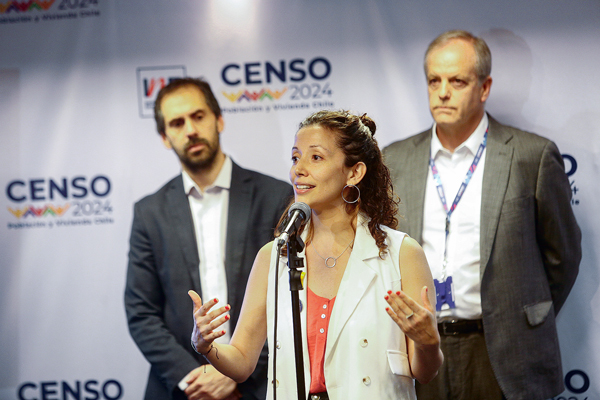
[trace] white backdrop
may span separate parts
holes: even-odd
[[[298,122],[311,112],[323,108],[345,108],[370,114],[378,124],[377,138],[382,146],[431,126],[422,64],[423,52],[433,38],[447,29],[464,28],[487,39],[493,54],[493,84],[488,109],[498,120],[554,139],[564,155],[573,190],[573,206],[583,233],[583,258],[579,278],[558,319],[567,389],[560,398],[569,400],[600,399],[600,268],[599,255],[600,214],[596,212],[600,192],[596,179],[600,172],[600,95],[595,83],[600,59],[600,2],[596,0],[507,0],[489,3],[476,0],[435,0],[416,2],[408,0],[303,0],[218,0],[166,2],[158,0],[0,0],[0,302],[0,399],[141,399],[149,366],[128,335],[122,301],[133,203],[179,172],[176,156],[162,147],[151,117],[151,104],[161,83],[178,76],[204,76],[212,85],[224,111],[223,148],[240,164],[287,180],[291,145]]]

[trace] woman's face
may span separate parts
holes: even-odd
[[[343,203],[341,192],[344,186],[349,183],[353,171],[344,165],[345,156],[342,150],[336,145],[334,133],[317,125],[301,128],[295,136],[295,141],[292,151],[292,166],[290,172],[290,180],[294,187],[295,200],[306,203],[313,209],[318,211],[330,208],[340,207]]]

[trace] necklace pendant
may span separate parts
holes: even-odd
[[[333,257],[327,257],[325,260],[325,266],[329,268],[331,268],[335,267],[336,263],[337,263],[337,259]],[[333,264],[331,266],[330,264],[330,260],[333,260]]]

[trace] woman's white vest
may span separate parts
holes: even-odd
[[[362,399],[409,399],[416,399],[414,384],[409,365],[404,334],[384,310],[388,305],[384,298],[388,290],[400,288],[399,249],[405,234],[383,227],[387,233],[388,252],[384,260],[379,258],[379,250],[367,227],[367,221],[360,216],[353,248],[339,288],[329,325],[324,365],[326,387],[331,400]],[[287,259],[282,256],[279,267],[279,299],[277,367],[277,399],[282,400],[298,399],[297,390],[291,300]],[[275,259],[277,246],[273,245],[268,288],[267,308],[269,359],[269,370],[268,399],[273,399],[273,344]],[[301,323],[303,342],[304,375],[307,396],[310,388],[310,362],[307,350],[306,321],[306,290],[301,290],[299,294],[301,305]]]

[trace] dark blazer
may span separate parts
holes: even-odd
[[[129,261],[124,299],[130,333],[137,345],[151,365],[145,399],[186,399],[185,394],[178,389],[177,384],[187,373],[208,361],[193,351],[189,342],[193,328],[192,303],[187,293],[190,288],[202,295],[198,268],[199,257],[192,217],[181,174],[153,194],[144,198],[135,204],[130,243]],[[255,257],[260,248],[273,238],[274,228],[293,194],[290,185],[262,174],[243,169],[233,162],[231,185],[229,196],[225,267],[227,272],[228,300],[231,308],[232,330],[238,321],[248,277]],[[244,383],[238,386],[245,399],[264,399],[266,391],[267,351],[265,347],[254,374]]]
[[[571,189],[565,173],[561,155],[553,142],[539,136],[502,125],[490,117],[482,194],[480,232],[481,286],[482,315],[487,349],[496,378],[507,399],[547,399],[564,391],[560,354],[555,323],[555,317],[567,298],[577,276],[581,254],[581,234],[571,207]],[[415,136],[392,144],[384,149],[385,160],[392,173],[394,190],[401,200],[398,229],[406,232],[421,243],[422,237],[425,189],[431,141],[431,128]]]

